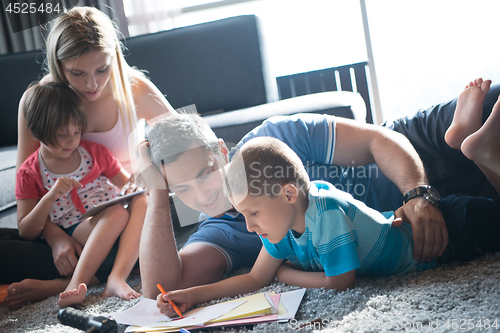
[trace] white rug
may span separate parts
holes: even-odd
[[[202,332],[311,332],[315,331],[328,332],[383,332],[387,331],[434,332],[500,332],[500,252],[485,256],[469,263],[444,265],[436,269],[423,272],[377,279],[360,278],[353,289],[340,293],[334,291],[321,289],[308,289],[297,313],[296,320],[285,324],[271,323],[252,326],[209,330]],[[83,332],[59,324],[57,318],[58,307],[56,297],[52,297],[44,301],[26,306],[11,312],[5,307],[0,308],[0,332],[19,333],[32,332],[36,333],[55,332]],[[89,289],[87,299],[80,308],[88,313],[93,315],[127,309],[138,301],[125,302],[116,297],[108,298],[100,297],[105,285],[99,285]],[[262,290],[272,290],[282,292],[295,288],[275,283]],[[137,290],[140,290],[140,280],[136,278],[128,282]],[[314,319],[322,319],[314,324],[306,324]],[[119,332],[123,332],[125,327],[120,325]],[[303,328],[296,330],[299,326],[305,324]]]

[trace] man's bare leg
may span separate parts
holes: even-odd
[[[458,98],[457,104],[452,123],[445,134],[445,140],[450,147],[460,150],[463,141],[470,135],[478,130],[482,126],[483,103],[486,95],[490,88],[491,80],[487,80],[483,81],[480,77],[473,82],[470,82]]]

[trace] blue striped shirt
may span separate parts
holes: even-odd
[[[399,228],[391,227],[394,216],[393,212],[380,213],[370,208],[347,193],[339,190],[329,183],[321,181],[312,181],[308,196],[309,202],[305,217],[306,228],[304,233],[297,238],[290,229],[285,239],[276,244],[272,244],[266,239],[261,239],[268,253],[274,258],[287,260],[306,271],[324,271],[327,276],[333,276],[342,274],[355,269],[357,276],[383,276],[436,267],[435,261],[429,263],[421,264],[413,258],[413,239],[410,225],[405,223]]]

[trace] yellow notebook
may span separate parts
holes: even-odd
[[[237,302],[246,301],[244,303],[234,309],[219,317],[210,321],[206,322],[206,324],[237,319],[268,315],[276,312],[273,306],[268,301],[263,293],[253,295],[237,299],[227,302]]]

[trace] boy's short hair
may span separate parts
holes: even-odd
[[[276,138],[268,137],[257,137],[246,142],[233,157],[226,169],[226,188],[228,195],[243,194],[246,190],[248,195],[255,196],[265,195],[271,197],[275,197],[279,195],[284,185],[291,183],[294,184],[302,195],[306,196],[309,188],[310,180],[302,162],[295,152],[284,143]]]
[[[87,127],[86,109],[75,91],[64,84],[51,82],[44,84],[37,82],[33,82],[27,90],[23,109],[28,129],[34,138],[47,145],[57,145],[57,130],[67,126],[71,120],[77,126],[81,127],[82,133]]]

